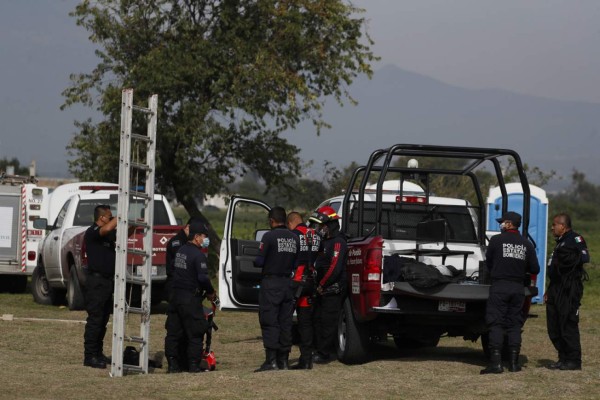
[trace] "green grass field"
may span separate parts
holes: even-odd
[[[83,332],[86,313],[82,311],[69,311],[66,307],[42,306],[34,303],[31,294],[0,294],[0,380],[1,384],[0,399],[205,399],[279,399],[298,398],[340,399],[353,398],[386,399],[529,399],[534,398],[569,399],[598,399],[600,388],[600,348],[597,344],[600,328],[600,263],[587,266],[591,281],[586,282],[580,324],[583,353],[583,371],[551,371],[543,367],[557,358],[546,332],[545,309],[543,305],[532,305],[531,317],[525,325],[521,362],[524,366],[523,372],[481,377],[479,372],[486,364],[479,342],[466,342],[459,338],[442,338],[437,348],[414,350],[397,350],[391,339],[374,347],[374,358],[366,364],[349,366],[336,362],[307,371],[281,371],[256,374],[252,372],[264,360],[257,313],[228,311],[218,312],[215,319],[220,328],[213,336],[213,349],[217,356],[217,370],[209,373],[167,375],[164,369],[155,369],[148,375],[135,375],[111,379],[107,371],[83,367]],[[154,356],[163,351],[166,303],[153,308],[151,319],[150,353]],[[600,230],[592,223],[575,224],[576,230],[586,237],[594,261],[600,257]],[[223,231],[223,211],[206,214],[220,236]],[[105,353],[110,354],[113,325],[109,325],[105,343]],[[139,324],[138,317],[132,316],[127,320],[130,328]],[[294,348],[291,357],[296,359],[299,349]]]

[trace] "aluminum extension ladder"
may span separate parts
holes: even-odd
[[[156,136],[158,96],[154,95],[148,99],[148,108],[134,106],[133,101],[133,89],[124,89],[122,95],[119,173],[119,186],[117,216],[118,220],[117,229],[113,321],[111,377],[120,377],[129,372],[138,373],[148,373],[152,266],[152,247],[153,225]],[[139,353],[139,361],[137,365],[123,363],[125,342],[133,343]],[[137,134],[132,132],[133,112],[141,113],[147,120],[147,134]],[[128,249],[128,230],[129,226],[135,226],[138,237],[143,236],[143,249]],[[127,283],[140,289],[131,292],[141,293],[140,307],[133,307],[129,304],[126,291]],[[128,332],[126,319],[130,313],[140,315],[139,333]],[[144,210],[136,209],[136,215],[132,215],[130,206],[133,201]],[[135,257],[136,261],[142,260],[142,265],[127,265]]]

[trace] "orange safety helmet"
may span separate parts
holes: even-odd
[[[332,207],[328,206],[323,206],[318,209],[310,216],[308,220],[319,224],[325,224],[328,222],[341,219],[336,212]]]

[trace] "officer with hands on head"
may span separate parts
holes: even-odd
[[[113,218],[111,210],[109,205],[97,205],[94,210],[94,223],[85,231],[84,240],[88,261],[86,280],[84,291],[85,306],[88,316],[86,322],[84,334],[84,366],[104,369],[109,359],[103,353],[103,343],[109,318],[113,308],[113,302],[115,263],[115,250],[117,219]]]
[[[293,279],[294,292],[298,329],[300,340],[300,357],[298,363],[290,369],[312,369],[313,365],[312,357],[314,332],[313,325],[313,296],[315,292],[315,282],[314,277],[316,273],[314,269],[314,264],[320,245],[320,236],[316,234],[315,230],[309,227],[304,223],[301,215],[297,212],[289,212],[287,219],[287,225],[290,230],[298,235],[300,242],[300,250]]]
[[[486,322],[489,327],[489,339],[490,361],[488,366],[479,372],[483,374],[502,373],[501,352],[503,346],[505,332],[507,337],[509,353],[509,371],[516,372],[521,370],[518,359],[522,340],[521,331],[524,321],[524,316],[522,310],[525,298],[524,289],[524,281],[526,274],[538,274],[540,269],[533,244],[521,235],[518,229],[521,223],[521,215],[515,212],[509,211],[496,220],[500,223],[501,233],[491,238],[486,253],[486,264],[492,281],[489,294],[486,311]]]
[[[208,275],[208,264],[206,256],[200,249],[209,247],[210,242],[208,236],[209,231],[207,226],[200,222],[193,222],[189,227],[189,234],[187,243],[180,247],[175,256],[171,288],[172,292],[165,325],[167,332],[165,339],[165,353],[168,363],[168,373],[181,372],[180,362],[178,358],[180,345],[184,336],[187,340],[187,353],[189,372],[195,373],[204,371],[208,366],[202,364],[203,338],[210,325],[204,317],[203,296],[212,301],[217,296]]]
[[[313,356],[313,361],[318,364],[324,364],[334,360],[332,355],[337,331],[338,317],[341,310],[346,288],[346,271],[347,245],[346,238],[340,231],[339,217],[333,208],[325,206],[315,211],[308,220],[318,225],[318,233],[321,238],[321,247],[315,263],[317,291],[314,308],[314,317],[316,344],[316,352]]]
[[[274,207],[268,212],[269,223],[271,230],[265,233],[260,243],[259,254],[255,260],[255,265],[262,268],[262,277],[259,294],[259,317],[266,357],[265,361],[255,372],[283,369],[288,369],[288,361],[292,343],[292,323],[294,304],[292,288],[292,276],[300,246],[299,237],[286,228],[286,211],[281,207]]]
[[[561,212],[553,218],[551,229],[556,241],[556,245],[548,263],[548,275],[550,282],[543,299],[546,304],[548,335],[558,353],[558,361],[549,365],[548,369],[563,370],[581,370],[581,349],[579,327],[579,309],[583,293],[583,281],[589,279],[582,265],[590,262],[590,256],[584,238],[572,229],[570,215]]]

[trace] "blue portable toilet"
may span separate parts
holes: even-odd
[[[529,234],[535,243],[536,247],[536,252],[540,266],[540,272],[537,276],[536,281],[536,285],[538,288],[538,295],[532,298],[533,303],[543,303],[543,297],[545,289],[546,269],[547,238],[548,220],[548,199],[544,190],[534,185],[530,185],[530,211]],[[498,234],[500,230],[499,225],[496,219],[501,217],[502,213],[502,195],[499,187],[494,187],[490,189],[489,196],[487,200],[487,232],[488,237]],[[522,188],[520,183],[508,183],[506,187],[508,198],[508,211],[515,211],[522,215],[523,205],[523,195]]]

